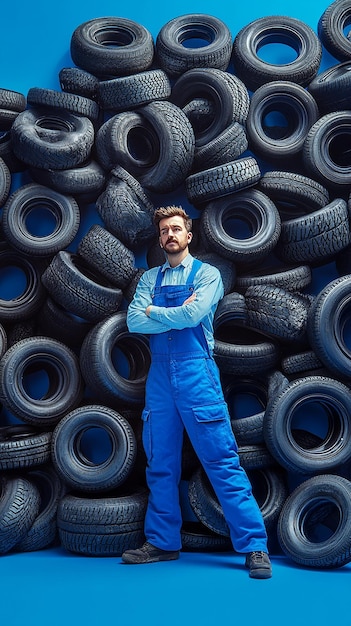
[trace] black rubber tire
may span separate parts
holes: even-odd
[[[51,465],[47,465],[40,468],[34,469],[28,472],[26,476],[37,488],[39,492],[41,503],[38,514],[33,524],[24,537],[15,545],[15,552],[29,552],[41,550],[50,547],[58,539],[57,524],[57,511],[60,500],[64,493],[64,486]]]
[[[220,326],[232,322],[238,325],[242,324],[247,325],[247,311],[245,299],[243,295],[234,291],[224,295],[224,296],[219,302],[214,317],[213,324],[215,332]]]
[[[53,189],[58,192],[67,195],[73,195],[77,201],[85,200],[90,201],[95,201],[103,191],[106,183],[106,173],[96,160],[91,158],[77,167],[61,170],[30,168],[30,173],[33,179],[38,183]]]
[[[317,104],[313,97],[304,87],[290,81],[279,81],[275,80],[261,86],[254,93],[251,98],[249,111],[247,119],[246,128],[250,148],[254,153],[267,160],[283,159],[287,163],[301,156],[303,145],[308,132],[311,127],[319,118],[319,113]]]
[[[31,257],[48,257],[69,246],[77,233],[80,223],[80,212],[78,204],[73,197],[61,194],[44,186],[33,183],[30,183],[19,188],[11,194],[2,210],[1,225],[5,236],[9,244],[22,253]],[[38,234],[30,228],[31,220],[37,210],[41,212],[45,211],[44,220],[50,216],[52,223],[50,232],[42,235],[40,227]]]
[[[206,204],[201,212],[200,220],[203,236],[209,247],[214,251],[237,264],[257,263],[263,259],[274,249],[278,242],[281,230],[281,221],[280,216],[273,202],[264,194],[256,189],[249,189],[216,199]],[[232,235],[231,223],[235,220],[235,224],[242,223],[245,233],[237,238],[234,233],[241,231],[239,226]]]
[[[197,552],[214,552],[225,551],[232,552],[233,548],[231,540],[227,537],[218,534],[212,531],[199,521],[183,521],[181,532],[182,551]]]
[[[20,92],[15,91],[4,88],[0,88],[0,109],[4,109],[17,112],[21,112],[25,110],[27,102],[26,100],[26,96]]]
[[[350,508],[351,496],[351,482],[342,476],[328,474],[311,477],[296,488],[287,499],[283,507],[279,518],[277,532],[280,545],[284,553],[293,561],[303,566],[313,568],[339,568],[351,561],[351,512]]]
[[[351,310],[350,304],[351,300],[350,290],[351,282],[351,276],[347,274],[331,281],[319,291],[309,311],[307,330],[310,344],[316,355],[325,366],[338,377],[350,379],[351,375],[351,353],[347,331],[350,322]]]
[[[90,265],[111,283],[123,289],[128,285],[136,273],[135,256],[127,247],[107,230],[98,224],[94,224],[81,239],[77,248],[77,253]]]
[[[253,285],[273,285],[287,290],[293,292],[300,291],[311,284],[312,278],[312,274],[310,266],[306,265],[302,265],[294,267],[274,267],[255,268],[252,272],[238,275],[235,284],[235,288],[241,293],[245,293],[246,289]]]
[[[350,23],[351,17],[351,9],[347,0],[335,0],[329,4],[320,17],[317,28],[318,35],[323,45],[329,53],[339,61],[348,61],[351,57],[351,43],[349,38],[346,34],[345,29]]]
[[[279,211],[283,221],[295,216],[300,213],[304,214],[322,208],[330,202],[330,197],[328,189],[316,181],[306,176],[287,171],[274,171],[266,171],[257,183],[257,188],[270,197],[276,205]]]
[[[341,110],[323,115],[310,129],[306,137],[303,149],[303,163],[306,169],[307,174],[319,181],[320,183],[330,189],[339,193],[348,192],[351,184],[351,162],[349,156],[348,145],[351,133],[351,110]]]
[[[107,283],[104,277],[97,273],[77,254],[62,250],[55,255],[42,275],[42,282],[53,299],[70,312],[92,322],[97,322],[119,309],[123,296],[121,289]]]
[[[138,250],[155,238],[155,228],[153,222],[154,207],[149,197],[137,179],[119,165],[111,171],[106,188],[96,201],[96,208],[107,229],[128,247],[132,250]]]
[[[98,100],[98,93],[99,79],[91,73],[76,67],[63,67],[59,73],[59,81],[62,90],[69,93],[78,94],[93,100]]]
[[[91,73],[99,78],[110,76],[121,76],[136,73],[147,69],[152,65],[154,54],[154,45],[152,35],[144,26],[126,18],[118,17],[104,17],[92,19],[81,24],[74,30],[71,38],[70,51],[73,62],[79,67]]]
[[[135,109],[140,106],[145,105],[152,101],[168,99],[171,94],[171,84],[168,76],[162,69],[154,69],[123,77],[113,78],[99,83],[99,100],[100,104],[104,110],[119,112]]]
[[[58,110],[63,109],[71,112],[72,113],[84,116],[95,122],[99,119],[100,113],[99,105],[94,101],[81,95],[68,93],[67,92],[50,89],[36,87],[32,87],[28,90],[27,97],[28,104],[36,108],[53,108]]]
[[[213,139],[203,146],[195,148],[193,167],[194,171],[199,171],[205,168],[211,168],[234,160],[242,155],[248,149],[248,143],[247,134],[244,126],[238,122],[234,121]]]
[[[41,283],[40,276],[40,269],[33,261],[10,248],[2,247],[0,250],[0,268],[4,277],[7,272],[11,277],[11,273],[14,268],[20,273],[20,286],[23,291],[17,292],[11,297],[8,293],[5,285],[4,292],[0,291],[0,323],[12,322],[29,319],[38,312],[45,299],[45,291]],[[22,286],[23,279],[25,279],[25,284]]]
[[[17,476],[2,476],[0,479],[0,554],[8,553],[11,550],[25,537],[35,520],[39,512],[40,502],[40,495],[36,486],[30,481],[23,477]]]
[[[335,258],[336,254],[346,248],[350,242],[350,227],[348,207],[346,201],[341,198],[337,198],[323,208],[305,215],[288,220],[282,222],[280,238],[275,250],[276,256],[287,263],[295,263],[320,264]]]
[[[272,369],[278,364],[280,356],[280,348],[277,342],[269,340],[260,333],[240,327],[236,328],[229,325],[228,328],[222,327],[216,330],[215,336],[214,357],[220,371],[223,373],[234,375],[250,375]]]
[[[127,549],[136,549],[145,541],[143,527],[147,503],[147,491],[141,489],[131,493],[126,493],[114,496],[101,498],[91,496],[86,498],[69,495],[64,496],[59,504],[57,522],[61,544],[65,549],[78,554],[93,556],[119,556]]]
[[[32,468],[49,462],[51,458],[51,432],[40,432],[34,427],[23,425],[13,425],[11,426],[4,426],[0,427],[0,470],[5,471],[22,468]]]
[[[13,124],[11,129],[12,149],[16,157],[27,165],[43,169],[50,168],[59,170],[74,167],[84,162],[89,158],[94,142],[94,128],[92,123],[88,118],[71,113],[62,109],[57,112],[46,109],[32,108],[19,114]]]
[[[298,294],[290,292],[285,289],[267,284],[269,285],[253,285],[248,288],[245,293],[245,300],[247,311],[247,322],[250,327],[262,333],[277,339],[282,342],[302,342],[306,337],[307,322],[309,309],[305,299]]]
[[[121,405],[142,405],[144,401],[146,379],[151,360],[147,335],[129,333],[126,322],[126,311],[120,311],[110,316],[93,327],[86,336],[82,345],[80,353],[80,365],[82,374],[86,383],[102,401],[112,406]],[[116,349],[123,354],[128,370],[126,374],[121,374],[122,369],[115,363],[114,353]]]
[[[10,191],[11,185],[12,180],[10,171],[7,165],[4,160],[0,156],[0,206],[3,206],[7,199]]]
[[[307,350],[307,351],[285,356],[281,362],[281,368],[283,373],[288,376],[299,374],[300,376],[310,374],[322,369],[324,367],[323,363],[312,350]]]
[[[15,415],[25,422],[39,426],[55,425],[66,413],[78,405],[82,397],[83,391],[82,378],[77,357],[68,346],[48,337],[34,336],[20,341],[10,347],[3,356],[0,362],[1,400]],[[30,380],[36,373],[44,373],[48,380],[43,376],[41,382],[42,388],[37,389]]]
[[[305,475],[329,471],[349,461],[351,452],[348,444],[351,426],[351,400],[348,387],[340,381],[324,376],[306,376],[293,381],[274,397],[270,398],[266,409],[264,423],[264,435],[267,446],[271,453],[280,465],[290,471]],[[298,417],[312,415],[313,409],[320,412],[319,422],[320,434],[320,442],[312,446],[301,444],[294,436],[294,430]],[[311,433],[316,426],[312,424],[303,426],[307,432],[310,427]]]
[[[68,311],[48,296],[45,301],[38,314],[36,320],[36,334],[39,334],[51,337],[65,344],[74,350],[80,349],[83,340],[87,333],[92,328],[93,323],[75,315]],[[29,336],[35,334],[32,331]]]
[[[227,404],[231,420],[231,426],[236,440],[239,446],[255,445],[264,443],[263,430],[263,425],[264,413],[268,398],[268,384],[262,379],[242,376],[240,377],[223,377],[222,384],[224,396]]]
[[[172,88],[171,101],[180,108],[186,110],[190,103],[199,98],[207,100],[211,106],[208,115],[202,116],[206,119],[200,125],[194,125],[196,147],[201,147],[214,139],[234,121],[245,124],[249,108],[249,94],[244,84],[236,77],[218,69],[210,68],[196,68],[189,70],[177,79]]]
[[[260,178],[261,174],[259,166],[255,158],[251,156],[248,156],[211,168],[192,174],[185,179],[186,193],[189,201],[195,205],[204,203],[216,198],[231,194],[256,184]]]
[[[52,439],[52,461],[60,478],[72,489],[87,493],[98,493],[107,492],[120,486],[126,481],[133,467],[136,456],[136,441],[134,432],[128,421],[118,412],[105,406],[94,404],[90,404],[76,408],[64,416],[54,429]],[[97,436],[94,437],[94,449],[89,448],[89,442],[84,442],[84,434],[97,429],[104,432],[109,441],[109,446],[100,450],[101,457],[94,461],[94,454],[99,454]]]
[[[230,63],[232,48],[232,39],[230,31],[226,24],[214,16],[194,13],[175,17],[162,26],[156,38],[155,47],[157,63],[172,77],[176,77],[193,68],[212,67],[225,71]],[[204,41],[204,45],[189,46],[189,42],[194,41],[198,43]]]
[[[264,522],[268,533],[278,520],[279,515],[288,493],[284,478],[283,473],[275,468],[261,468],[263,469],[251,470],[249,477],[251,483],[252,478],[253,493],[260,507]],[[203,469],[199,468],[194,474],[189,482],[188,495],[189,493],[189,501],[197,518],[207,527],[217,534],[224,536],[229,536],[229,529],[226,521],[224,517],[223,510]]]
[[[305,86],[312,80],[317,73],[320,65],[322,54],[322,46],[317,36],[310,26],[295,18],[286,16],[273,15],[256,19],[243,27],[236,36],[234,40],[232,58],[235,72],[243,81],[252,92],[262,85],[273,80],[287,80]],[[294,61],[283,64],[268,63],[262,60],[258,53],[261,47],[268,44],[277,42],[288,46],[294,49],[297,55]]]
[[[351,86],[350,61],[348,60],[328,68],[315,77],[308,86],[308,90],[316,100],[321,115],[338,110],[346,110],[350,108],[350,97],[349,95]],[[350,59],[351,57],[351,45],[350,47]]]

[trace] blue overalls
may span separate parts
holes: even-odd
[[[179,498],[179,485],[181,477],[182,447],[184,427],[217,495],[229,528],[234,549],[239,552],[267,551],[267,535],[259,507],[253,496],[250,483],[244,470],[240,466],[236,443],[231,427],[229,414],[223,395],[217,366],[210,353],[201,324],[196,327],[170,331],[149,336],[152,360],[146,385],[146,403],[142,416],[143,422],[143,443],[147,459],[146,477],[150,492],[145,522],[145,534],[147,541],[164,550],[179,550],[181,546],[181,531],[182,520]],[[163,276],[160,268],[157,276],[152,303],[157,306],[180,306],[194,291],[194,276],[202,263],[195,258],[186,285],[161,286]]]

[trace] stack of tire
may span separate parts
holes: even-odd
[[[128,333],[125,313],[142,272],[163,262],[152,221],[154,207],[179,200],[193,217],[192,255],[219,268],[226,292],[215,315],[215,353],[241,459],[264,517],[270,544],[299,564],[310,567],[339,567],[351,561],[350,495],[351,355],[348,333],[350,316],[351,259],[350,216],[351,168],[348,145],[351,132],[351,106],[349,102],[351,43],[343,32],[351,18],[349,1],[337,0],[325,9],[318,23],[318,35],[302,21],[282,15],[255,19],[233,37],[225,23],[211,15],[193,14],[176,17],[162,27],[155,40],[145,27],[124,17],[95,18],[78,26],[70,38],[73,66],[60,69],[60,90],[32,87],[26,95],[0,88],[0,191],[1,221],[0,265],[9,293],[0,293],[0,398],[3,406],[0,433],[0,552],[41,549],[57,543],[77,554],[114,556],[143,542],[143,522],[147,503],[140,419],[150,355],[147,336]],[[184,439],[182,476],[195,521],[184,521],[182,535],[185,550],[232,550],[223,513],[188,439]],[[262,61],[259,52],[264,45],[278,42],[295,50],[295,60],[282,63]],[[321,71],[323,48],[335,58],[335,65]],[[326,278],[322,287],[315,288],[321,271]],[[14,293],[14,276],[22,291]],[[146,263],[135,260],[144,253]]]

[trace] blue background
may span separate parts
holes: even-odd
[[[79,557],[65,553],[59,547],[39,553],[0,556],[1,595],[0,600],[0,620],[8,626],[54,624],[78,624],[103,626],[110,624],[134,626],[139,623],[153,626],[175,624],[203,626],[243,623],[247,625],[271,626],[295,624],[308,625],[350,624],[348,601],[351,566],[330,572],[302,570],[282,558],[274,560],[274,575],[270,581],[251,581],[242,567],[242,558],[238,555],[200,555],[184,554],[179,562],[133,569],[120,565],[117,559]],[[62,0],[56,3],[19,1],[2,3],[0,47],[0,87],[26,93],[30,87],[60,88],[58,77],[61,68],[73,66],[69,52],[71,35],[79,24],[95,17],[114,16],[126,17],[142,24],[156,37],[161,27],[171,18],[188,13],[207,13],[222,19],[230,29],[234,39],[240,28],[256,18],[271,15],[285,15],[303,20],[316,31],[318,21],[328,4],[323,2],[274,1],[222,2],[215,0],[165,2],[161,3],[136,0],[122,4],[108,0],[93,1]],[[321,69],[336,62],[324,50]],[[15,175],[12,186],[19,183]]]

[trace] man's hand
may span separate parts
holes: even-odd
[[[183,305],[189,304],[189,303],[193,302],[196,298],[196,292],[193,292],[192,295],[187,298],[183,303]]]

